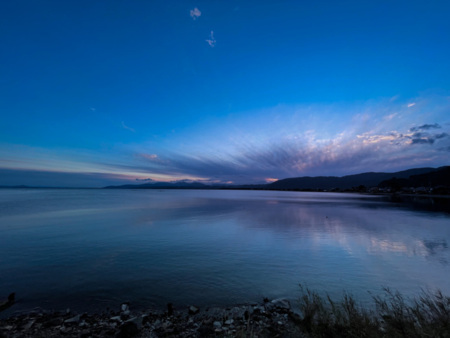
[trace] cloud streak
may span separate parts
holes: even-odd
[[[214,36],[214,32],[212,31],[211,30],[209,39],[204,40],[209,44],[209,46],[213,48],[216,44],[216,40]]]
[[[405,110],[401,110],[401,104],[390,104],[392,106],[378,105],[363,107],[353,107],[354,111],[364,111],[356,114],[349,113],[345,119],[341,117],[340,109],[329,122],[320,121],[314,124],[314,111],[319,109],[328,111],[328,107],[309,107],[290,114],[291,119],[285,111],[278,114],[263,114],[258,118],[253,118],[246,121],[236,121],[201,136],[187,137],[193,142],[184,142],[185,146],[179,149],[166,152],[158,158],[161,162],[149,161],[139,168],[151,172],[182,176],[207,177],[224,182],[231,180],[237,183],[250,183],[265,182],[267,178],[277,179],[296,176],[343,175],[368,171],[394,171],[420,166],[436,166],[445,165],[450,162],[450,157],[447,150],[450,145],[450,128],[449,124],[423,121],[423,114],[420,110],[413,116]],[[338,124],[341,128],[335,129]],[[403,104],[404,109],[409,109]],[[427,118],[433,118],[430,114]]]
[[[135,129],[132,128],[126,125],[125,124],[123,120],[121,123],[122,128],[129,131],[134,133],[136,132]]]
[[[151,139],[148,143],[123,145],[108,153],[68,154],[64,149],[52,151],[0,144],[0,168],[41,170],[51,167],[55,170],[79,172],[87,176],[89,172],[108,173],[130,179],[134,184],[139,180],[171,181],[184,179],[210,183],[221,183],[232,182],[236,184],[261,183],[288,177],[328,175],[339,176],[369,171],[394,171],[415,167],[448,165],[450,161],[450,122],[441,116],[441,112],[450,109],[450,102],[433,103],[430,108],[417,97],[417,108],[412,112],[405,103],[389,100],[385,102],[371,102],[356,106],[311,106],[301,107],[281,106],[228,120],[220,119],[193,127],[181,133],[171,134],[162,143]],[[123,129],[130,128],[123,123]]]

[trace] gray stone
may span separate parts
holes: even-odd
[[[111,317],[110,320],[111,321],[117,322],[121,322],[122,320],[120,316],[113,316],[115,317]]]
[[[140,317],[135,317],[131,318],[124,323],[126,323],[130,322],[134,323],[139,330],[142,328],[142,324],[143,320],[142,316],[138,316]]]
[[[64,323],[78,323],[80,320],[81,315],[77,315],[64,321]]]
[[[29,330],[33,325],[35,321],[36,320],[32,320],[30,321],[24,326],[24,330]]]
[[[213,326],[216,328],[221,328],[222,326],[222,324],[218,321],[214,321]]]
[[[226,325],[230,325],[233,324],[234,320],[232,319],[228,319],[230,320],[226,320],[225,323]]]
[[[64,326],[61,326],[59,330],[62,334],[66,334],[71,331],[70,330],[70,329]]]
[[[271,304],[278,308],[282,309],[286,309],[289,310],[291,308],[289,300],[288,300],[284,298],[279,298],[281,299],[276,299],[271,301]]]
[[[189,309],[189,313],[190,315],[194,315],[198,313],[199,313],[199,308],[198,308],[194,306],[190,306]]]
[[[121,311],[124,312],[128,310],[129,310],[129,305],[127,303],[123,303],[122,305],[121,303]]]

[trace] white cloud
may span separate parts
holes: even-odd
[[[195,9],[190,10],[190,16],[191,16],[193,20],[195,20],[199,17],[201,16],[201,11],[197,8],[193,8]]]
[[[126,125],[125,124],[123,120],[121,123],[121,124],[123,128],[132,132],[135,133],[135,129],[132,128]]]
[[[153,161],[158,160],[158,156],[155,154],[144,154],[146,153],[142,154],[141,153],[141,157],[145,158],[145,159]]]
[[[211,47],[215,47],[216,41],[216,39],[214,37],[214,33],[215,32],[211,31],[210,36],[210,38],[205,40],[210,46]]]
[[[417,103],[413,102],[411,104],[410,102],[407,106],[408,108],[412,107]]]

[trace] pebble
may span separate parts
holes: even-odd
[[[194,306],[190,306],[189,309],[189,314],[194,315],[198,313],[199,313],[199,308],[198,308]]]
[[[64,321],[66,323],[78,323],[80,320],[81,315],[77,315],[73,317]]]
[[[124,337],[139,336],[146,337],[169,336],[185,337],[208,336],[233,336],[237,334],[244,336],[252,335],[261,337],[270,336],[275,332],[281,336],[294,336],[298,328],[291,319],[293,312],[286,308],[291,306],[287,300],[279,299],[265,304],[269,306],[265,309],[263,304],[238,306],[227,308],[211,307],[200,313],[200,308],[191,305],[183,311],[174,310],[173,316],[168,317],[168,313],[161,311],[132,312],[128,304],[124,303],[119,306],[120,311],[109,315],[105,314],[87,315],[74,314],[68,319],[69,309],[60,313],[36,313],[0,320],[0,337],[29,337],[40,336],[52,338],[63,336],[68,338],[75,337]],[[267,312],[266,316],[261,314]]]

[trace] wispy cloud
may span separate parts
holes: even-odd
[[[261,112],[260,116],[240,121],[233,120],[232,124],[217,123],[219,127],[206,133],[182,135],[184,147],[172,148],[159,158],[159,162],[151,161],[147,162],[149,172],[205,177],[223,182],[231,180],[236,183],[267,182],[267,178],[280,178],[309,175],[343,175],[367,171],[395,171],[417,166],[436,166],[448,164],[450,160],[450,155],[447,150],[450,145],[450,128],[441,117],[440,123],[426,123],[425,118],[435,120],[432,114],[424,115],[420,108],[428,112],[428,108],[422,104],[417,112],[407,112],[408,106],[401,102],[392,102],[387,99],[385,103],[368,104],[364,106],[346,107],[328,107],[280,108],[268,113]],[[314,118],[316,113],[320,116],[335,110],[325,121]],[[436,111],[443,111],[441,105]]]
[[[415,105],[417,104],[414,102],[411,103],[410,103],[406,106],[409,108],[414,106]]]
[[[66,150],[50,152],[46,149],[31,149],[0,144],[0,168],[41,170],[51,168],[84,172],[103,172],[126,176],[136,183],[136,178],[143,180],[150,178],[156,181],[169,181],[185,179],[209,183],[223,183],[232,181],[236,184],[261,183],[288,177],[327,175],[344,175],[368,171],[393,171],[422,166],[440,166],[450,164],[450,122],[447,114],[450,104],[448,99],[429,101],[416,98],[417,108],[411,111],[404,102],[387,100],[380,102],[370,102],[356,105],[302,106],[279,106],[228,120],[217,119],[182,132],[169,134],[163,143],[150,140],[145,144],[135,144],[123,145],[111,152],[91,153],[84,156],[68,154]],[[127,126],[122,121],[122,128],[129,130]]]
[[[134,133],[136,132],[135,129],[132,128],[126,125],[125,124],[123,120],[121,123],[121,124],[123,128],[124,129],[125,129]]]
[[[214,36],[214,32],[212,31],[211,30],[209,39],[204,40],[209,44],[209,46],[213,48],[214,46],[215,48],[216,40]]]
[[[197,8],[193,8],[195,9],[190,10],[190,15],[193,20],[195,20],[201,16],[201,11]]]

